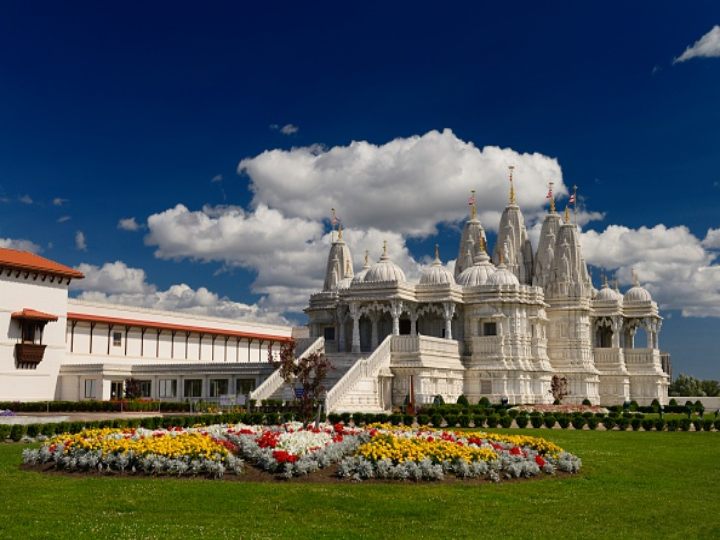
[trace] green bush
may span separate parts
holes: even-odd
[[[337,413],[329,413],[327,417],[329,422],[333,424],[338,424],[341,420],[341,416]]]
[[[606,417],[603,421],[603,426],[604,426],[606,430],[611,430],[615,427],[616,423],[615,419],[611,417]]]
[[[504,428],[510,428],[512,424],[513,420],[513,418],[507,415],[500,417],[500,425]]]
[[[704,421],[703,419],[703,430],[706,431],[711,431],[713,428],[713,420],[709,419],[705,419]]]
[[[41,430],[41,425],[37,424],[30,424],[28,425],[27,426],[27,436],[33,438],[37,437],[40,434]]]
[[[469,406],[469,401],[465,395],[463,394],[458,397],[457,402],[458,405],[461,405],[465,407]]]
[[[684,418],[679,421],[679,426],[682,431],[689,431],[690,428],[692,424],[690,419],[688,418]]]
[[[446,402],[444,402],[444,398],[440,395],[436,395],[433,399],[433,404],[436,405],[442,405]]]
[[[595,417],[594,416],[587,419],[587,424],[589,428],[589,429],[594,430],[596,429],[599,423],[599,420]]]
[[[586,398],[582,401],[582,405],[587,406],[591,406],[592,404],[590,400]]]
[[[471,422],[471,418],[468,414],[463,414],[459,416],[458,421],[461,427],[465,428],[469,427]]]
[[[41,431],[42,435],[47,436],[45,437],[50,437],[54,435],[56,427],[54,423],[44,423],[46,424],[42,424]]]
[[[499,420],[499,419],[498,415],[494,414],[490,414],[492,415],[487,416],[486,423],[488,428],[496,428],[498,424]]]
[[[552,428],[556,425],[556,420],[555,416],[551,415],[546,415],[543,420],[544,424],[547,428]]]
[[[11,426],[6,424],[0,424],[0,442],[4,442],[7,438],[9,438],[11,430]]]
[[[678,403],[676,399],[672,398],[669,401],[668,405],[671,407],[675,407],[678,406]]]
[[[515,418],[516,425],[520,428],[525,428],[528,424],[529,420],[528,416],[524,415],[520,415]]]
[[[452,428],[456,427],[456,426],[458,422],[458,415],[454,414],[448,414],[445,418],[445,419],[447,423],[447,427]]]
[[[659,412],[660,408],[660,403],[657,399],[653,399],[653,400],[650,407],[652,411],[656,413]]]
[[[679,425],[679,421],[676,419],[671,419],[667,421],[667,427],[668,431],[675,431],[677,430]]]
[[[490,406],[490,402],[488,398],[486,397],[482,397],[477,404],[485,408],[489,407]]]
[[[583,429],[584,426],[586,422],[586,419],[582,416],[574,416],[571,422],[574,428],[577,429]]]
[[[483,414],[477,414],[473,416],[474,420],[474,426],[478,428],[483,427],[487,424],[486,423],[487,417]]]
[[[341,419],[344,424],[349,424],[351,417],[351,413],[347,412],[344,412],[340,414],[341,418]]]
[[[568,416],[564,415],[563,416],[559,416],[557,419],[558,423],[562,429],[567,429],[570,424],[570,419]]]
[[[15,424],[11,426],[10,435],[10,439],[15,442],[20,441],[26,432],[26,426],[19,424]]]
[[[355,425],[355,426],[359,426],[365,421],[366,415],[363,413],[353,413],[352,416],[352,420]]]
[[[419,414],[417,417],[418,423],[419,425],[424,426],[429,424],[430,422],[430,416],[426,414]]]
[[[720,418],[714,421],[714,426],[716,430],[720,431]]]
[[[437,428],[441,427],[442,423],[442,416],[439,414],[433,414],[431,418],[432,425],[436,428]]]
[[[515,409],[512,409],[507,411],[508,416],[512,417],[510,418],[516,418],[519,414],[521,412]]]
[[[654,421],[651,419],[644,419],[642,420],[641,421],[643,430],[647,431],[651,431],[653,429],[654,425]]]
[[[390,417],[390,423],[393,425],[399,425],[402,421],[402,415],[400,414],[391,414]]]
[[[266,423],[269,425],[278,425],[279,421],[279,417],[278,413],[275,412],[266,414]]]
[[[403,416],[403,424],[406,426],[412,426],[414,422],[414,416],[412,415],[407,414]]]
[[[623,417],[617,419],[617,426],[619,430],[624,431],[629,427],[630,421],[629,419],[623,416]]]
[[[543,417],[541,416],[530,416],[530,422],[533,428],[540,428],[543,424]]]
[[[701,431],[703,427],[703,421],[699,419],[697,419],[692,421],[695,431]]]
[[[657,431],[663,431],[665,427],[665,420],[661,418],[654,420],[654,426]]]
[[[642,420],[640,418],[634,417],[630,422],[633,431],[637,431],[640,429]]]

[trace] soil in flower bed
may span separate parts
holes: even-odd
[[[332,465],[309,474],[288,478],[280,474],[273,474],[246,463],[244,472],[239,475],[229,472],[219,479],[201,475],[196,476],[148,475],[143,473],[123,472],[114,470],[94,471],[70,471],[58,469],[52,464],[35,465],[21,464],[20,469],[26,471],[34,471],[61,477],[76,478],[92,477],[141,478],[167,478],[182,481],[202,480],[257,483],[270,483],[349,484],[388,484],[392,485],[403,484],[456,484],[471,485],[494,484],[491,480],[483,477],[475,478],[461,478],[451,474],[446,474],[442,480],[422,480],[418,481],[394,479],[365,479],[361,482],[348,478],[342,478],[337,475],[338,464]],[[501,478],[499,484],[533,481],[582,475],[582,472],[573,474],[558,470],[552,475],[539,475],[526,478]]]

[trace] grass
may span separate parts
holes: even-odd
[[[720,500],[720,433],[604,432],[523,429],[523,433],[543,435],[583,458],[583,470],[578,476],[491,484],[376,484],[250,483],[196,479],[61,476],[20,469],[22,444],[0,444],[0,538],[274,538],[475,538],[498,534],[505,538],[720,538],[720,514],[716,511]]]

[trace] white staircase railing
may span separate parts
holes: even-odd
[[[361,358],[343,375],[331,389],[327,391],[325,399],[325,411],[329,413],[338,405],[347,392],[351,390],[362,378],[376,376],[379,370],[390,365],[391,347],[392,341],[395,336],[389,335],[385,339],[368,358]]]
[[[254,390],[250,394],[250,399],[259,400],[269,399],[277,390],[281,388],[285,381],[281,375],[280,369],[277,369]],[[319,337],[306,348],[298,358],[299,359],[313,353],[324,351],[324,337]]]

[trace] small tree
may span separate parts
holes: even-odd
[[[562,376],[554,375],[552,378],[550,392],[552,395],[556,404],[561,404],[562,399],[569,395],[568,386],[566,377]]]
[[[301,416],[306,423],[312,418],[314,404],[326,390],[323,383],[332,365],[323,353],[312,353],[298,359],[295,354],[296,344],[294,340],[290,340],[282,345],[279,354],[279,360],[275,361],[269,349],[269,360],[278,368],[284,381],[291,386],[299,384],[303,391],[299,399]]]
[[[125,386],[124,391],[126,399],[131,400],[137,399],[141,397],[141,392],[140,381],[136,379],[132,378],[125,381]]]

